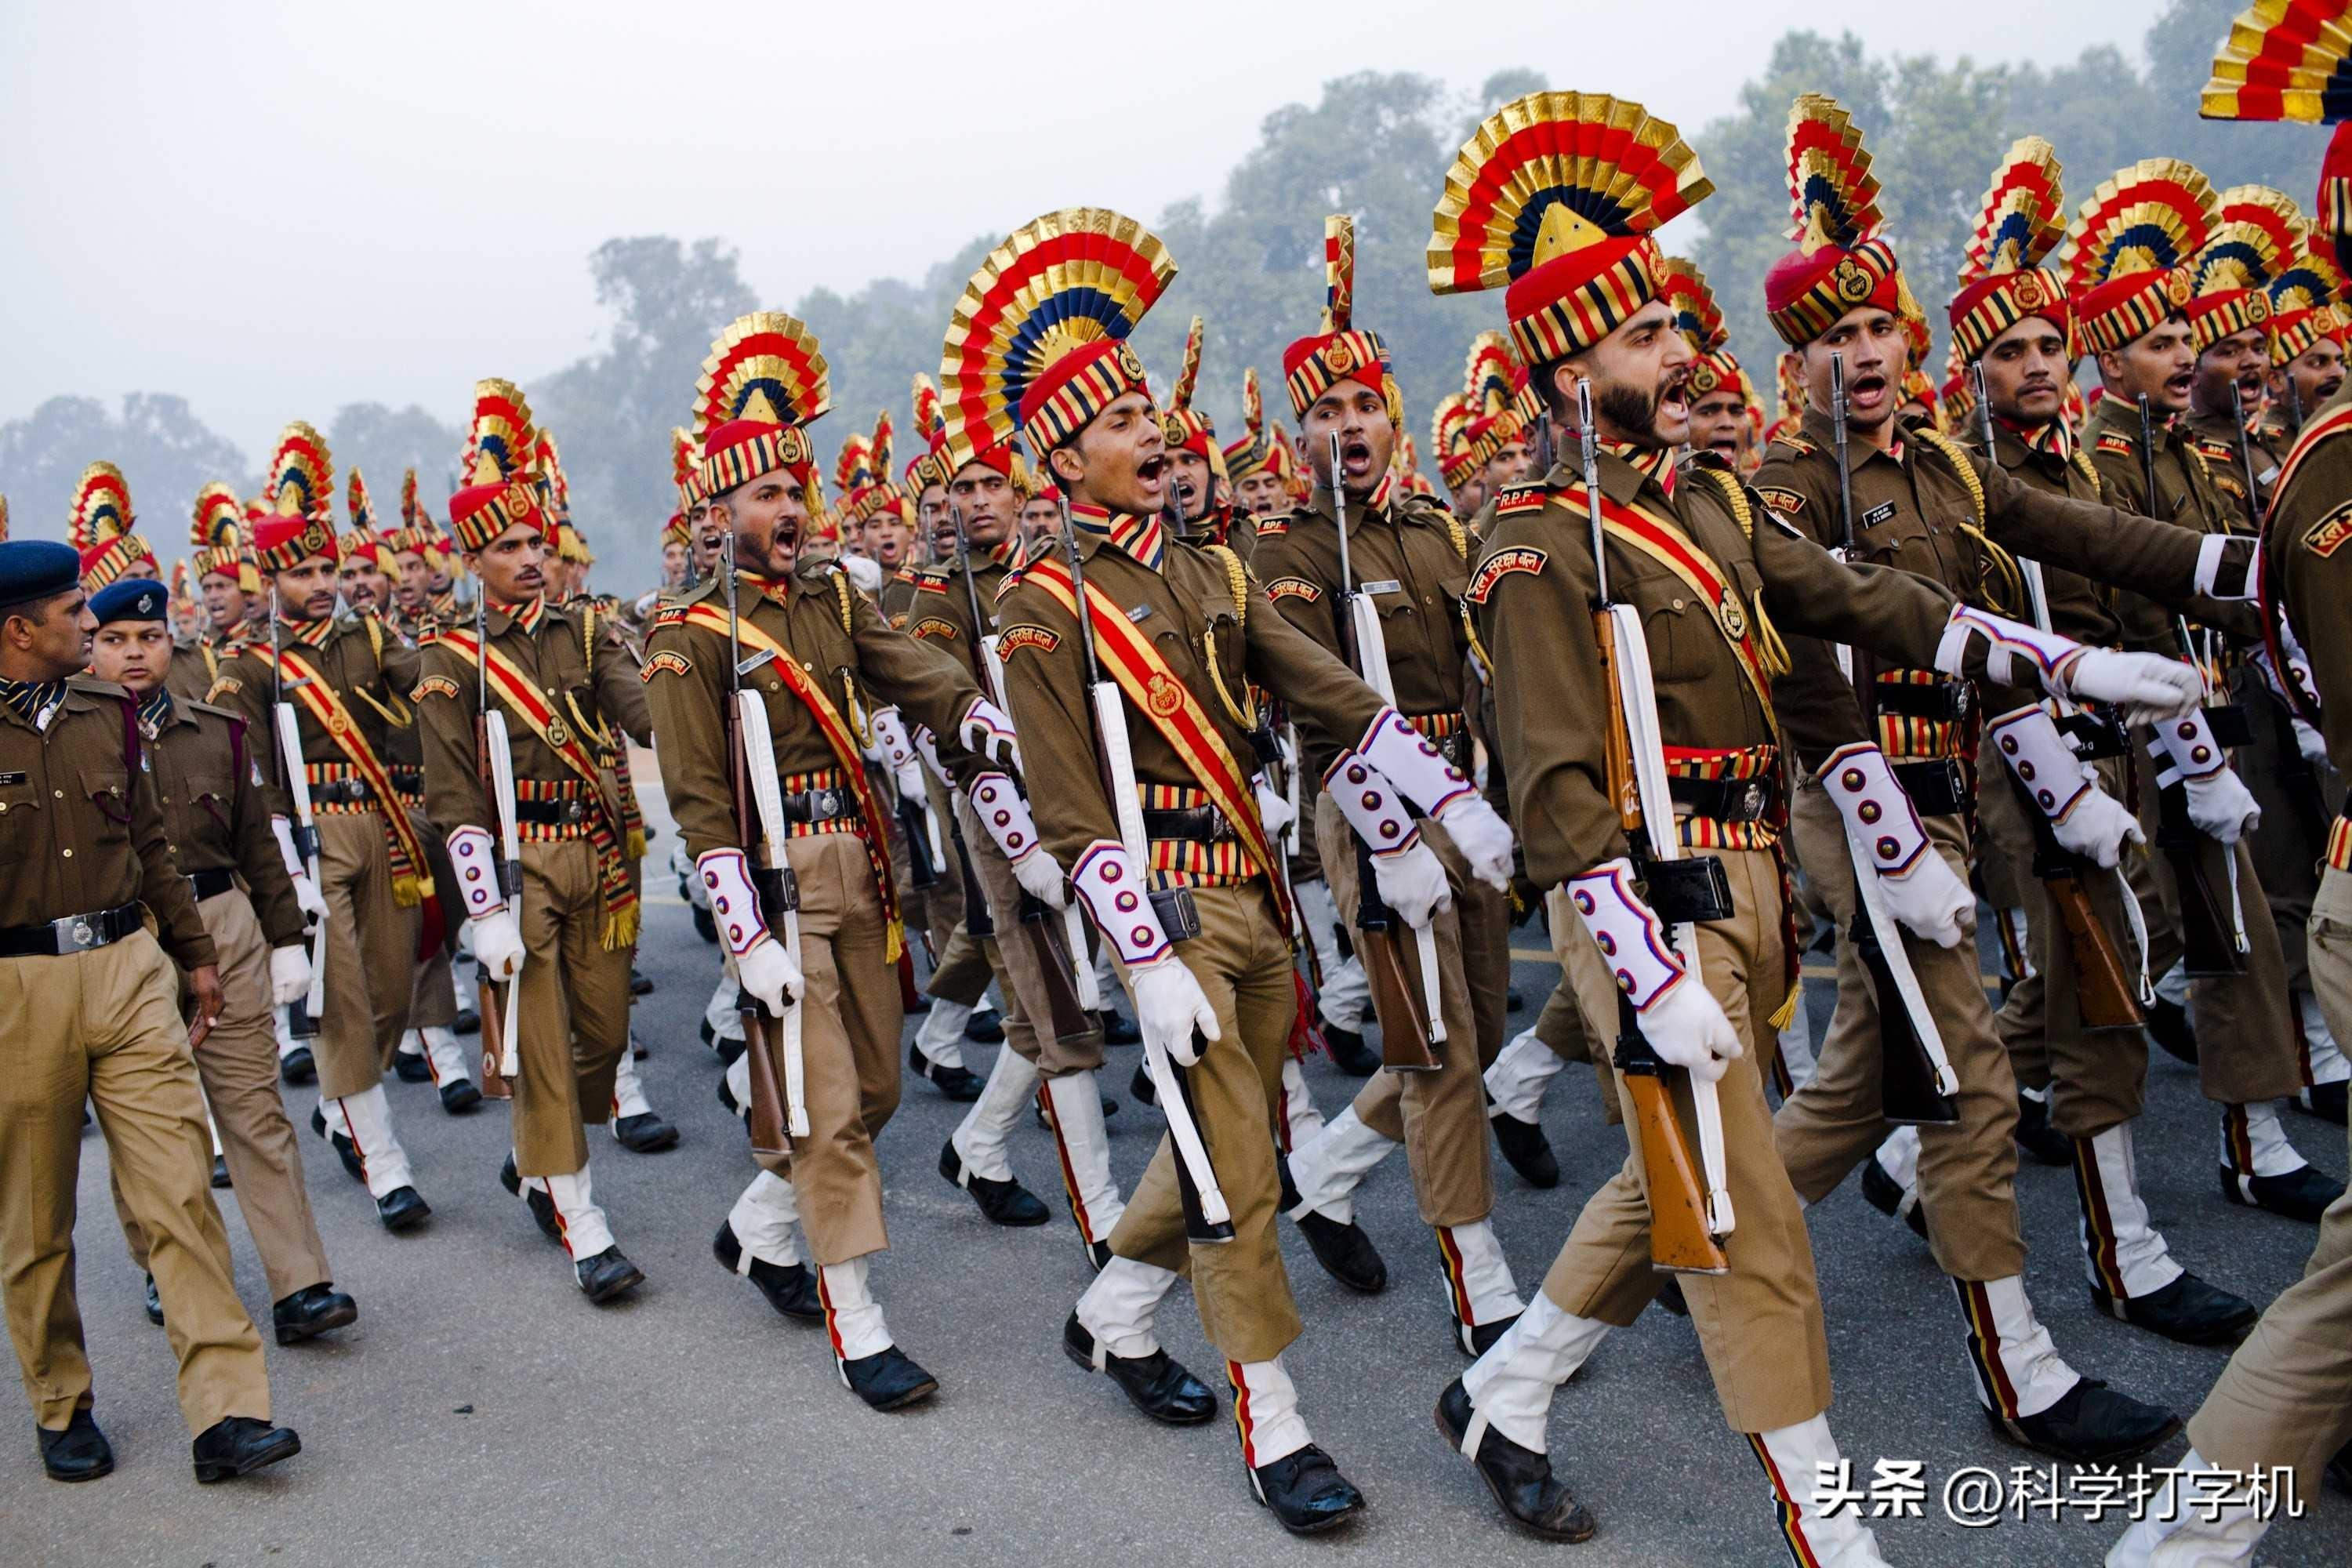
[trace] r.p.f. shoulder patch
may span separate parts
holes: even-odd
[[[1024,648],[1034,648],[1042,654],[1050,654],[1059,646],[1059,635],[1045,627],[1024,624],[1011,627],[1003,634],[998,643],[999,658],[1008,658],[1015,652]]]
[[[650,682],[656,674],[665,672],[681,676],[690,673],[692,664],[686,657],[674,650],[665,649],[652,654],[646,660],[641,673],[641,681]]]
[[[2305,535],[2305,546],[2314,554],[2323,558],[2330,557],[2352,537],[2352,501],[2347,501],[2327,514]]]
[[[2129,457],[2137,453],[2137,445],[2128,436],[2114,432],[2101,432],[2097,437],[2095,447],[2097,451]]]
[[[1548,561],[1548,552],[1539,548],[1522,546],[1503,549],[1492,553],[1480,563],[1466,591],[1465,597],[1473,603],[1485,604],[1496,584],[1504,577],[1513,573],[1540,574]]]
[[[1496,492],[1494,503],[1496,517],[1528,516],[1540,511],[1549,500],[1549,489],[1540,481],[1506,487]],[[1542,552],[1535,552],[1540,561]]]
[[[1291,517],[1286,513],[1279,513],[1255,520],[1255,531],[1257,537],[1276,537],[1286,535],[1290,526]]]

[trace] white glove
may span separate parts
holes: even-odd
[[[2299,753],[2306,763],[2317,765],[2328,763],[2329,757],[2325,739],[2318,730],[2300,719],[2292,719],[2292,723]]]
[[[1515,842],[1510,827],[1484,798],[1473,795],[1460,799],[1434,819],[1444,826],[1468,862],[1472,873],[1497,891],[1507,891],[1510,886]]]
[[[2038,704],[1998,717],[1986,726],[1986,738],[2050,824],[2055,837],[2063,847],[2110,869],[2118,863],[2122,844],[2145,842],[2137,821],[2099,786],[2095,773],[2084,763],[2060,731],[2049,712]]]
[[[1644,1038],[1664,1062],[1689,1072],[1696,1079],[1712,1082],[1722,1079],[1729,1060],[1744,1056],[1744,1046],[1725,1013],[1705,985],[1685,973],[1636,1016]]]
[[[2225,766],[2206,777],[2185,779],[2189,816],[2199,831],[2226,846],[2234,845],[2240,837],[2259,828],[2262,812],[2254,797],[2231,767]]]
[[[310,990],[312,970],[307,951],[299,943],[270,950],[269,960],[272,999],[274,1005],[289,1005],[305,997]]]
[[[1053,856],[1037,847],[1022,859],[1011,863],[1016,879],[1024,890],[1056,913],[1067,906],[1068,895],[1066,880]]]
[[[502,907],[474,921],[474,951],[478,962],[484,966],[492,980],[508,981],[520,972],[525,951],[518,923],[511,911]]]
[[[1136,1011],[1137,1026],[1147,1047],[1158,1042],[1180,1066],[1192,1066],[1200,1057],[1195,1034],[1213,1042],[1222,1037],[1214,1009],[1193,974],[1181,960],[1172,955],[1128,973],[1129,988]]]
[[[2085,647],[2078,656],[2058,667],[2055,695],[2107,702],[2123,708],[2126,723],[2144,723],[2188,713],[2199,708],[2204,696],[2198,672],[2184,661],[2150,654],[2127,653]]]
[[[2125,844],[2144,844],[2146,835],[2135,816],[2095,784],[2062,820],[2053,820],[2051,826],[2059,843],[2073,853],[2090,858],[2105,869],[2117,866]]]
[[[1948,949],[1957,947],[1965,936],[1977,902],[1970,889],[1932,847],[1909,871],[1899,877],[1880,876],[1888,909],[1903,927]]]
[[[1260,772],[1252,781],[1265,834],[1270,843],[1280,843],[1297,817],[1286,795],[1269,785],[1264,773]]]
[[[884,580],[884,573],[879,563],[866,556],[845,553],[838,559],[842,567],[858,592],[870,595],[879,593]]]
[[[805,982],[803,973],[781,941],[772,936],[763,939],[737,958],[738,979],[743,989],[766,1005],[772,1015],[782,1016],[792,999],[800,996]]]
[[[314,882],[305,872],[298,871],[291,874],[292,887],[299,909],[308,917],[321,921],[327,918],[328,909],[322,895]]]
[[[1818,780],[1843,819],[1857,876],[1877,876],[1890,911],[1904,927],[1948,949],[1958,944],[1963,935],[1962,922],[1974,911],[1975,898],[1966,884],[1945,862],[1928,837],[1906,792],[1893,774],[1890,763],[1875,744],[1860,741],[1833,752],[1820,769]]]
[[[1443,864],[1425,842],[1417,838],[1403,850],[1370,857],[1380,895],[1409,925],[1416,929],[1427,927],[1434,912],[1452,907],[1450,888]]]

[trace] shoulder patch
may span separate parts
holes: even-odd
[[[1808,500],[1803,494],[1785,488],[1757,486],[1756,492],[1766,503],[1769,509],[1792,518],[1801,515]]]
[[[1274,514],[1254,520],[1255,531],[1257,537],[1274,537],[1286,534],[1290,526],[1291,514],[1286,512]]]
[[[226,674],[220,674],[206,693],[207,700],[223,693],[234,693],[242,689],[244,682],[240,678]]]
[[[411,700],[417,702],[433,696],[455,699],[460,695],[460,689],[455,680],[442,675],[432,675],[422,679],[411,691]]]
[[[1492,504],[1496,517],[1509,517],[1531,515],[1542,510],[1550,498],[1548,486],[1539,480],[1504,488],[1496,492]]]
[[[1277,602],[1285,598],[1298,597],[1311,604],[1321,597],[1322,591],[1318,585],[1302,578],[1287,576],[1271,580],[1264,586],[1268,599]]]
[[[957,626],[951,622],[939,616],[929,616],[915,624],[911,629],[911,635],[919,639],[935,637],[952,638],[959,635]]]
[[[681,676],[688,674],[691,669],[690,660],[675,650],[664,649],[656,652],[648,657],[641,672],[641,680],[649,682],[656,673],[667,672]]]
[[[688,618],[689,603],[681,603],[662,605],[656,614],[654,624],[656,628],[684,624]]]
[[[2100,452],[2128,456],[2136,455],[2137,444],[2127,436],[2116,432],[2101,432],[2096,439],[2095,449]]]
[[[2192,443],[2201,454],[2210,459],[2226,462],[2235,462],[2237,453],[2230,443],[2215,437],[2200,437],[2194,439]]]
[[[919,593],[930,593],[943,595],[949,593],[949,581],[944,572],[927,571],[913,578],[913,585]]]
[[[1791,456],[1810,456],[1821,449],[1811,438],[1798,434],[1784,434],[1774,438],[1771,445],[1787,448]]]
[[[894,629],[905,631],[910,617],[910,613],[902,612],[887,617],[890,625]]]
[[[1006,658],[1021,648],[1034,648],[1043,654],[1050,654],[1057,647],[1060,640],[1059,635],[1045,627],[1024,624],[1009,628],[1000,637],[997,649],[1000,658]]]
[[[2328,558],[2352,538],[2352,500],[2347,500],[2327,514],[2305,535],[2305,547],[2319,557]]]
[[[1494,587],[1503,577],[1514,573],[1539,574],[1548,563],[1548,552],[1536,547],[1512,547],[1495,552],[1480,563],[1465,593],[1465,598],[1474,603],[1485,604]]]

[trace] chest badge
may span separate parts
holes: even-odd
[[[1720,625],[1727,637],[1735,641],[1744,639],[1749,624],[1743,607],[1736,595],[1727,593],[1718,603],[1717,613]]]
[[[1147,690],[1147,707],[1155,718],[1165,719],[1174,716],[1182,707],[1184,692],[1181,682],[1164,672],[1154,672],[1149,681]]]
[[[546,738],[551,746],[560,748],[568,744],[572,737],[569,728],[564,720],[559,716],[551,716],[546,726]]]

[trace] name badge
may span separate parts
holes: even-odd
[[[1898,510],[1895,501],[1888,501],[1871,509],[1859,519],[1857,527],[1861,530],[1868,530],[1892,520]]]
[[[24,784],[27,780],[28,774],[24,772],[0,772],[0,787]]]
[[[1394,594],[1402,591],[1402,584],[1396,580],[1364,581],[1360,585],[1362,592],[1371,595]]]
[[[1139,624],[1150,616],[1154,611],[1150,604],[1140,604],[1128,610],[1126,614],[1131,624]]]

